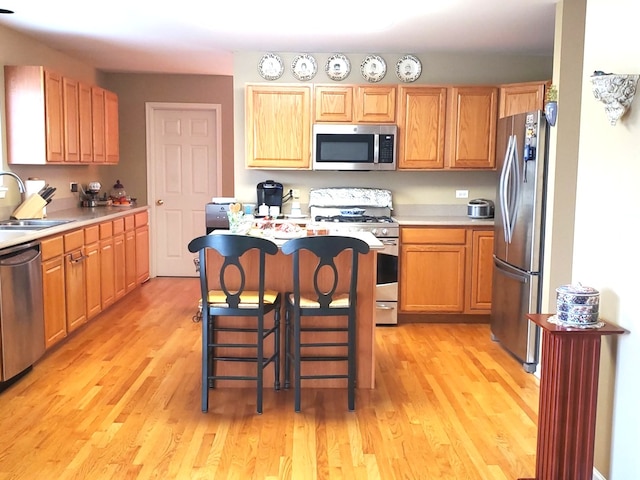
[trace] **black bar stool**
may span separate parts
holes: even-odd
[[[200,281],[202,302],[202,411],[207,413],[209,388],[214,388],[216,380],[255,380],[257,389],[257,412],[262,414],[263,380],[263,370],[272,362],[274,366],[274,388],[279,391],[280,351],[280,319],[281,297],[279,292],[265,289],[265,254],[273,255],[278,252],[277,244],[262,238],[229,234],[199,236],[187,245],[190,252],[199,252]],[[216,362],[243,362],[256,363],[256,375],[219,375],[215,373]],[[215,275],[207,275],[207,249],[213,249],[225,258],[219,273],[220,290],[209,289],[209,279]],[[219,324],[218,317],[255,317],[255,323],[249,326],[230,323]],[[244,254],[255,249],[259,254],[259,268],[248,264],[245,269],[240,262]],[[273,339],[273,353],[265,358],[264,351],[264,342],[270,335]],[[251,277],[258,286],[257,290],[245,290],[247,276]],[[244,338],[248,335],[256,340],[236,342],[231,341],[231,337],[238,334]],[[273,326],[265,327],[265,316],[273,311]],[[226,352],[235,351],[239,353],[232,355]],[[221,334],[227,338],[219,340]]]
[[[290,387],[291,364],[293,366],[295,401],[295,411],[300,412],[301,379],[320,379],[347,378],[348,407],[352,412],[355,408],[356,361],[356,329],[358,256],[369,252],[369,245],[360,239],[340,236],[316,236],[290,240],[281,247],[284,254],[293,254],[293,292],[285,293],[285,389]],[[311,292],[301,292],[301,268],[300,253],[304,249],[315,255],[314,268],[312,274],[313,288]],[[302,374],[302,362],[325,362],[347,362],[347,373],[333,372],[318,374]],[[350,251],[351,261],[350,271],[339,272],[336,263],[336,257],[346,251]],[[328,323],[310,325],[302,319],[309,316],[320,317],[341,317],[333,324]],[[349,275],[347,282],[340,281],[341,275]],[[333,332],[337,334],[329,339],[321,338]],[[324,353],[328,348],[339,353]],[[309,265],[305,255],[303,268]]]

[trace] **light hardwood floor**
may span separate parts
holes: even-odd
[[[315,389],[302,392],[302,413],[294,414],[292,391],[265,390],[264,414],[256,415],[253,389],[212,390],[209,414],[200,412],[200,324],[191,322],[198,296],[197,279],[155,278],[96,318],[36,364],[33,371],[0,395],[0,479],[292,479],[296,480],[317,479],[512,479],[534,475],[535,463],[538,381],[490,340],[488,325],[413,324],[376,329],[376,389],[357,391],[356,412],[347,412],[344,389]]]

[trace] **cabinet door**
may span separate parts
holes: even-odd
[[[101,301],[102,311],[115,302],[115,287],[114,254],[114,242],[112,237],[110,237],[100,241],[100,279]]]
[[[465,270],[466,247],[462,245],[402,245],[401,250],[400,303],[402,312],[452,312],[461,313],[464,308]]]
[[[44,314],[45,332],[45,347],[49,348],[54,345],[67,336],[65,296],[64,257],[61,255],[42,262],[43,284]]]
[[[46,150],[47,162],[56,163],[63,162],[65,154],[64,149],[64,120],[63,89],[62,76],[52,71],[45,70],[44,74],[45,96],[46,134]]]
[[[446,126],[445,122],[446,100],[446,88],[434,87],[399,87],[399,104],[398,126],[399,132],[398,155],[398,169],[442,169],[444,165],[445,135]]]
[[[78,85],[79,105],[79,136],[80,158],[80,163],[89,163],[93,162],[93,156],[92,105],[92,91],[91,86],[80,81]]]
[[[102,311],[101,294],[101,278],[100,247],[98,242],[84,246],[85,261],[85,278],[86,300],[86,311],[88,320],[94,317]]]
[[[79,103],[79,86],[78,81],[64,77],[63,80],[63,114],[64,119],[63,123],[64,131],[64,161],[68,163],[79,163],[80,159],[80,126]]]
[[[489,312],[491,310],[493,267],[494,235],[494,231],[473,231],[472,236],[472,259],[471,282],[471,289],[470,310],[484,310]]]
[[[122,233],[113,236],[114,247],[114,277],[115,299],[117,300],[123,297],[126,292],[125,269],[125,245],[124,234]]]
[[[105,147],[106,163],[113,164],[117,164],[119,161],[119,143],[118,98],[115,93],[105,90],[104,96],[105,102]]]
[[[93,159],[93,163],[103,163],[106,161],[105,144],[105,106],[104,89],[97,87],[92,87],[92,137]]]
[[[320,122],[352,122],[353,118],[353,86],[315,86],[314,90],[315,94],[315,121]]]
[[[500,89],[499,114],[500,118],[536,110],[541,110],[544,108],[545,90],[546,86],[551,82],[529,82],[529,83],[502,85]]]
[[[67,325],[67,331],[71,332],[76,329],[87,321],[86,308],[85,275],[85,267],[82,249],[65,254],[65,294]]]
[[[246,167],[297,169],[310,169],[311,147],[311,88],[307,86],[283,86],[247,85],[246,92]]]
[[[356,122],[363,123],[395,123],[396,101],[396,86],[357,86],[355,97],[355,114]]]
[[[136,280],[139,285],[149,279],[149,227],[146,225],[135,229],[136,237],[135,241],[136,255],[135,253],[136,261]]]
[[[137,286],[136,257],[136,235],[135,230],[125,231],[125,288],[127,293]]]
[[[495,144],[497,117],[497,88],[491,87],[452,87],[450,98],[449,149],[449,167],[456,168],[495,169]]]

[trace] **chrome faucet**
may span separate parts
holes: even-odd
[[[19,192],[21,193],[21,200],[23,203],[25,199],[26,187],[22,179],[16,174],[12,172],[8,171],[0,171],[0,176],[5,175],[6,175],[10,176],[14,178],[18,184],[19,188]]]

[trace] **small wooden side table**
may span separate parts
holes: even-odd
[[[601,328],[573,328],[549,323],[550,314],[531,314],[526,317],[542,328],[541,374],[536,459],[536,478],[523,480],[591,480],[593,476],[595,426],[601,341],[601,336],[628,333],[625,329],[605,323]]]

